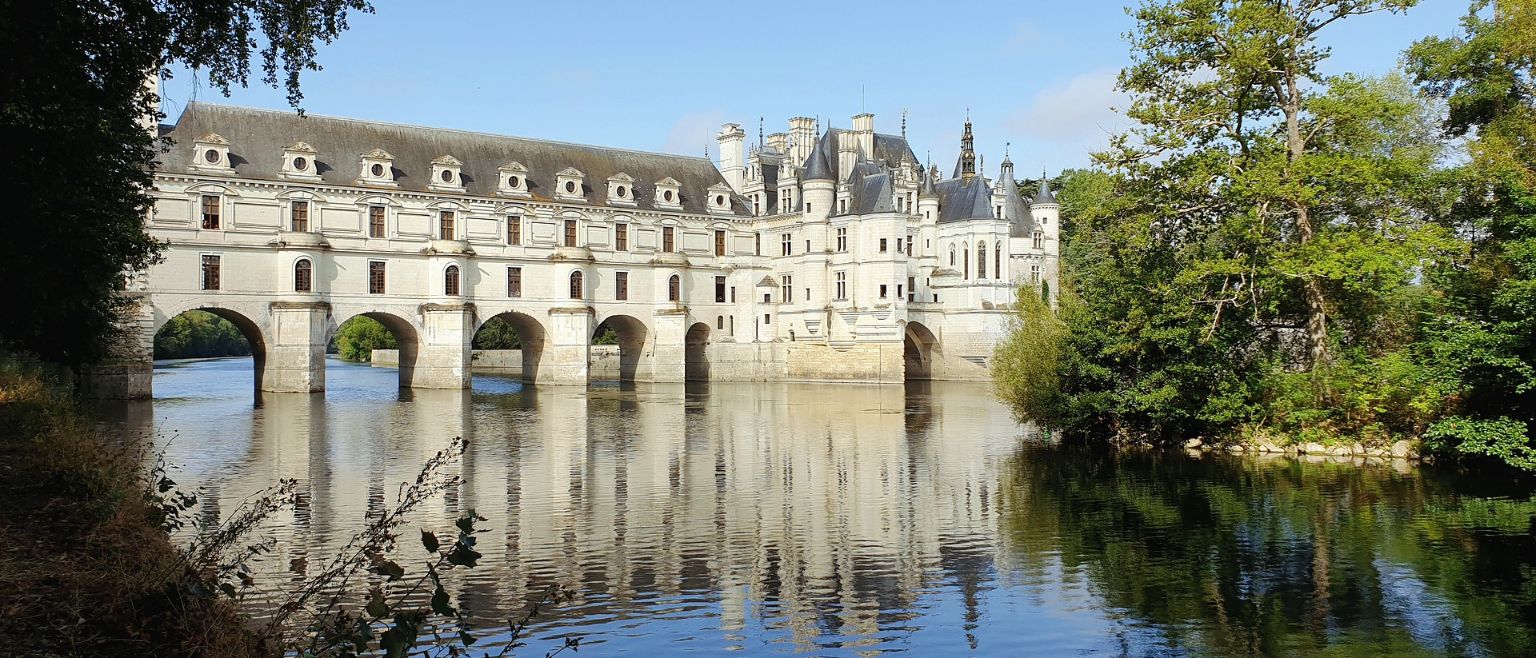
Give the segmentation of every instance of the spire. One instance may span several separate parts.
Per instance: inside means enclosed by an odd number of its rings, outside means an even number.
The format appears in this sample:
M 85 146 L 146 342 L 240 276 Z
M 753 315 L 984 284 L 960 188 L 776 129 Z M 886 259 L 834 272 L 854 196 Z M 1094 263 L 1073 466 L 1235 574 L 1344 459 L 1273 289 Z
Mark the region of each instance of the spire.
M 919 195 L 920 198 L 936 197 L 936 192 L 934 184 L 939 172 L 935 166 L 930 165 L 930 167 L 924 170 Z
M 1002 163 L 1001 167 L 1000 178 L 1009 181 L 1014 180 L 1014 165 L 1009 154 L 1011 143 L 1005 143 L 1005 158 Z
M 834 165 L 835 134 L 830 130 L 824 133 L 816 145 L 806 163 L 804 180 L 836 180 Z
M 1042 172 L 1042 177 L 1039 182 L 1036 194 L 1033 199 L 1031 205 L 1056 204 L 1058 203 L 1051 189 L 1047 180 L 1044 176 L 1044 172 Z
M 961 152 L 956 164 L 954 177 L 968 179 L 976 175 L 976 156 L 974 150 L 974 140 L 971 121 L 969 119 L 969 111 L 967 108 L 967 119 L 964 125 L 961 143 Z

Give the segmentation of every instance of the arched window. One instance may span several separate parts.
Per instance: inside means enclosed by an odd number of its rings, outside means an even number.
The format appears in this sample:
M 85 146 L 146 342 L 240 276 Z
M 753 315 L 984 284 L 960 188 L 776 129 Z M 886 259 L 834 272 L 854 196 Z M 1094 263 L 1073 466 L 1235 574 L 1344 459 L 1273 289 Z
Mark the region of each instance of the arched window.
M 987 270 L 987 252 L 985 242 L 978 242 L 978 270 L 977 268 L 978 279 L 985 279 Z
M 949 251 L 949 265 L 952 267 L 956 265 L 955 247 L 951 243 Z
M 1001 272 L 1001 262 L 1002 262 L 1000 250 L 1000 242 L 994 245 L 994 279 L 1000 280 L 1002 279 Z
M 724 316 L 717 316 L 717 329 L 722 330 L 724 329 Z
M 571 272 L 570 279 L 570 295 L 571 299 L 583 299 L 583 274 L 579 271 Z
M 312 292 L 312 265 L 309 259 L 305 258 L 297 261 L 294 266 L 294 290 L 297 292 Z
M 679 301 L 680 297 L 680 276 L 674 274 L 669 278 L 668 285 L 668 301 L 673 302 Z
M 447 296 L 458 296 L 460 293 L 460 268 L 456 265 L 450 265 L 445 269 L 444 278 L 444 294 Z
M 962 254 L 963 265 L 962 272 L 964 280 L 969 280 L 970 268 L 970 254 L 968 246 L 962 243 L 962 248 L 963 256 Z

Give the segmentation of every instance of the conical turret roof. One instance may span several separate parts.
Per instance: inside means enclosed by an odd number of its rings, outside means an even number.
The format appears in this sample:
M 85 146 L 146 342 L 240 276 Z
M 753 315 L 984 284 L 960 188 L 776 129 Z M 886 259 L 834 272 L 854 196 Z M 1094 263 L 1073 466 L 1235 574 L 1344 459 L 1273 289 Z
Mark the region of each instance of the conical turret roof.
M 1031 204 L 1056 204 L 1058 203 L 1046 179 L 1042 178 L 1039 182 L 1037 190 Z
M 836 157 L 835 133 L 831 130 L 827 130 L 821 137 L 806 162 L 805 180 L 837 180 L 833 163 Z

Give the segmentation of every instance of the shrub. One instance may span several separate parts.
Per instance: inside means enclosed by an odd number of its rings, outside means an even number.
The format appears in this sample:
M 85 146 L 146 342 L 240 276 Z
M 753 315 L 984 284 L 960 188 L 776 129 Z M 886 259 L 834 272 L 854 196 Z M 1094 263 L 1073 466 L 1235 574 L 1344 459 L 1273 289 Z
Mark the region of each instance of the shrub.
M 1523 421 L 1502 417 L 1491 419 L 1477 419 L 1460 416 L 1453 416 L 1435 422 L 1424 435 L 1424 450 L 1429 453 L 1458 460 L 1485 458 L 1494 459 L 1524 470 L 1536 471 L 1536 449 L 1531 446 L 1527 424 Z

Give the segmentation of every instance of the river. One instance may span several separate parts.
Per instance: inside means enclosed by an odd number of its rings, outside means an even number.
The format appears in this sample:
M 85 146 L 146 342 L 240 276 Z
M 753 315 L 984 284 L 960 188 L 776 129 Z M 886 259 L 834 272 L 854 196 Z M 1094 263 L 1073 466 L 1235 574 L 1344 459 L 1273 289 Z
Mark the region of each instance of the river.
M 247 497 L 281 478 L 297 478 L 302 499 L 257 533 L 274 539 L 274 551 L 256 562 L 257 590 L 246 602 L 257 612 L 330 558 L 451 437 L 464 436 L 470 447 L 451 468 L 463 483 L 417 511 L 399 551 L 413 565 L 421 560 L 416 528 L 447 529 L 470 508 L 483 516 L 479 567 L 455 572 L 449 581 L 486 647 L 506 640 L 505 620 L 552 583 L 574 590 L 577 597 L 534 622 L 521 655 L 541 655 L 569 634 L 583 638 L 579 656 L 745 653 L 972 655 L 1531 655 L 1536 652 L 1536 501 L 1509 483 L 1409 467 L 1162 453 L 1108 453 L 1051 446 L 1018 422 L 982 385 L 947 383 L 906 387 L 810 384 L 598 385 L 585 389 L 523 387 L 515 381 L 478 376 L 471 391 L 398 390 L 393 370 L 329 361 L 326 394 L 252 394 L 249 358 L 157 363 L 154 400 L 110 409 L 110 421 L 155 439 L 182 485 L 201 490 L 200 517 L 215 523 Z

